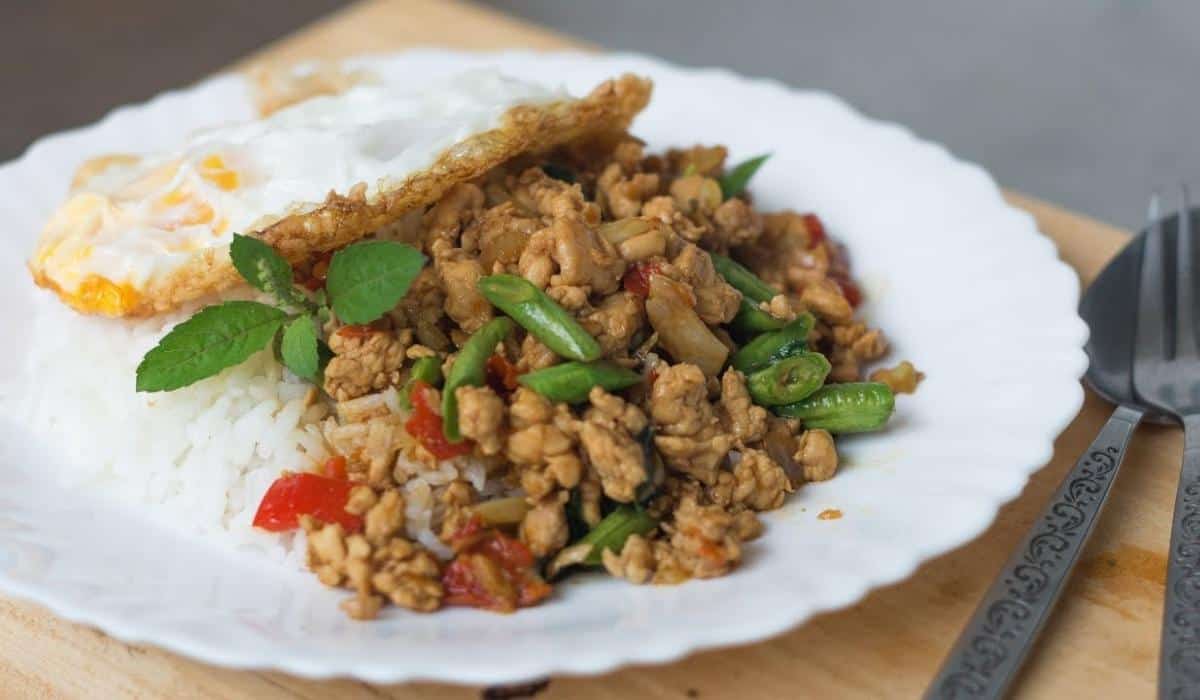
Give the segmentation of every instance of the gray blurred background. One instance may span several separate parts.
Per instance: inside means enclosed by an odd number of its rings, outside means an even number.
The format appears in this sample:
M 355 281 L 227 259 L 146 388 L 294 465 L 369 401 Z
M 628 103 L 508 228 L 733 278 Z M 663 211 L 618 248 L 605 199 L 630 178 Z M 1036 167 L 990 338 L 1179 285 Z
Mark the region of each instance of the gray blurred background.
M 726 66 L 748 74 L 776 77 L 796 86 L 832 90 L 872 116 L 901 122 L 989 169 L 1005 185 L 1127 227 L 1139 224 L 1148 192 L 1199 172 L 1200 140 L 1193 138 L 1200 110 L 1200 0 L 874 0 L 791 2 L 784 0 L 606 0 L 602 2 L 551 0 L 483 0 L 486 4 L 612 48 L 650 52 L 684 64 Z M 109 108 L 193 80 L 343 4 L 335 0 L 156 2 L 149 0 L 46 0 L 40 3 L 0 0 L 6 19 L 0 27 L 0 159 L 15 157 L 36 135 L 93 120 Z

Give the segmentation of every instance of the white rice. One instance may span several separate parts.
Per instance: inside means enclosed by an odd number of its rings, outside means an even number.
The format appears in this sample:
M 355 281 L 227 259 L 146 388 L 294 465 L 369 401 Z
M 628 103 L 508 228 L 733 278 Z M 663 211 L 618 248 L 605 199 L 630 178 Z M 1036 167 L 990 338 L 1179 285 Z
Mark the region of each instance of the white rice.
M 139 508 L 167 526 L 207 537 L 296 566 L 303 566 L 303 538 L 267 533 L 253 528 L 251 523 L 264 492 L 283 470 L 310 470 L 330 456 L 318 424 L 329 412 L 319 403 L 306 406 L 311 385 L 285 371 L 267 350 L 240 365 L 173 393 L 136 393 L 135 370 L 145 352 L 168 330 L 195 310 L 143 320 L 115 320 L 81 316 L 45 293 L 37 294 L 30 310 L 34 317 L 24 381 L 15 388 L 15 410 L 41 442 L 60 451 L 64 459 L 54 475 L 65 487 L 92 490 Z M 482 465 L 460 457 L 433 470 L 402 460 L 396 471 L 412 476 L 405 486 L 408 535 L 443 556 L 449 553 L 433 533 L 438 493 L 460 475 L 479 490 L 493 490 Z

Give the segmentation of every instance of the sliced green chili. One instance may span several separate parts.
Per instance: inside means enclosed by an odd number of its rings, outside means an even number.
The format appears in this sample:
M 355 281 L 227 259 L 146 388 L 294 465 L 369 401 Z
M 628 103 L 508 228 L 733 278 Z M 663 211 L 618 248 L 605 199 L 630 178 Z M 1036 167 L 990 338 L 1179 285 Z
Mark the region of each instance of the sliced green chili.
M 875 382 L 832 384 L 820 389 L 804 399 L 796 403 L 774 407 L 774 411 L 780 416 L 800 418 L 806 427 L 824 429 L 832 433 L 850 433 L 871 431 L 881 428 L 887 421 L 894 409 L 894 394 L 887 385 Z
M 766 406 L 777 406 L 796 403 L 812 394 L 822 386 L 831 368 L 829 361 L 821 354 L 813 352 L 803 352 L 797 355 L 785 358 L 747 376 L 747 387 L 751 396 L 756 403 Z
M 531 282 L 519 276 L 508 274 L 499 274 L 481 278 L 476 287 L 486 299 L 517 322 L 558 355 L 569 359 L 588 362 L 598 359 L 602 352 L 597 341 L 564 309 Z
M 584 363 L 571 361 L 523 374 L 517 377 L 519 383 L 552 400 L 570 403 L 579 403 L 586 400 L 591 389 L 598 386 L 608 391 L 616 391 L 633 386 L 643 381 L 642 375 L 611 362 L 603 361 Z
M 745 161 L 735 166 L 728 172 L 719 178 L 719 182 L 724 198 L 733 197 L 743 192 L 749 181 L 770 156 L 772 154 L 763 154 Z
M 513 324 L 510 319 L 501 317 L 492 320 L 475 332 L 460 349 L 447 376 L 442 398 L 443 431 L 449 442 L 460 442 L 462 437 L 459 427 L 457 401 L 455 395 L 456 389 L 463 386 L 482 386 L 486 378 L 486 364 L 498 344 L 512 332 Z
M 735 353 L 731 359 L 731 365 L 740 371 L 747 373 L 760 369 L 780 360 L 798 354 L 807 348 L 807 339 L 816 320 L 810 313 L 803 313 L 778 331 L 764 333 L 754 338 Z

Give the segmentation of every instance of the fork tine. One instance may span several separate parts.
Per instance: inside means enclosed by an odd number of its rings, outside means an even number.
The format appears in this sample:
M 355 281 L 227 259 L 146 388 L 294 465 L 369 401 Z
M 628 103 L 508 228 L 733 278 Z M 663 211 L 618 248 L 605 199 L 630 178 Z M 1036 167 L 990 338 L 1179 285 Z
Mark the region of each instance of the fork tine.
M 1164 282 L 1165 264 L 1162 221 L 1157 212 L 1157 195 L 1151 200 L 1150 213 L 1151 221 L 1148 227 L 1143 244 L 1139 281 L 1135 351 L 1135 360 L 1160 360 L 1166 357 L 1165 326 L 1165 303 Z
M 1181 206 L 1177 217 L 1176 250 L 1176 308 L 1175 331 L 1175 357 L 1188 359 L 1197 357 L 1197 347 L 1195 331 L 1195 261 L 1194 257 L 1196 249 L 1194 244 L 1189 193 L 1186 185 L 1181 185 Z

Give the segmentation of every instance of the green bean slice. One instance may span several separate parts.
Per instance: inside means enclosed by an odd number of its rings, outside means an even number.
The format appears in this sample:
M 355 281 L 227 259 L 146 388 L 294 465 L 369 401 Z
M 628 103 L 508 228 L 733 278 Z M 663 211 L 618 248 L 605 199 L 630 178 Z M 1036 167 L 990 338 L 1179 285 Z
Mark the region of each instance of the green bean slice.
M 594 566 L 602 563 L 602 552 L 606 549 L 619 553 L 630 535 L 649 533 L 659 522 L 644 510 L 628 505 L 621 505 L 603 519 L 582 538 L 579 542 L 592 545 L 592 549 L 583 560 L 582 564 Z
M 732 286 L 740 292 L 747 298 L 756 303 L 767 302 L 780 293 L 773 288 L 748 269 L 730 258 L 716 253 L 710 253 L 716 271 Z
M 435 387 L 441 386 L 443 380 L 440 359 L 436 357 L 423 357 L 415 360 L 410 370 L 409 377 L 401 388 L 399 397 L 401 405 L 406 408 L 411 408 L 411 394 L 413 386 L 418 380 Z
M 731 365 L 744 373 L 755 371 L 787 357 L 793 356 L 805 350 L 807 346 L 807 339 L 816 320 L 810 313 L 803 313 L 778 331 L 764 333 L 754 338 L 735 353 L 731 359 Z
M 807 351 L 792 357 L 786 358 L 747 376 L 747 388 L 753 400 L 760 405 L 771 406 L 793 404 L 811 395 L 822 386 L 831 369 L 829 361 L 821 354 Z
M 729 324 L 731 328 L 742 335 L 751 336 L 766 332 L 781 330 L 785 326 L 785 322 L 771 315 L 760 309 L 751 301 L 743 297 L 736 315 Z
M 499 274 L 481 278 L 476 287 L 486 299 L 514 320 L 557 354 L 568 359 L 588 362 L 598 359 L 602 353 L 599 343 L 564 309 L 535 285 L 522 277 L 509 274 Z
M 887 385 L 876 382 L 855 383 L 832 384 L 822 388 L 797 403 L 773 407 L 774 411 L 780 416 L 800 418 L 806 428 L 824 429 L 832 433 L 852 433 L 873 431 L 883 427 L 894 410 L 894 394 Z
M 513 323 L 510 319 L 501 317 L 488 322 L 471 336 L 459 351 L 447 376 L 442 398 L 443 432 L 450 442 L 460 442 L 462 437 L 459 427 L 456 393 L 456 389 L 463 386 L 482 386 L 486 378 L 486 363 L 495 350 L 498 343 L 510 334 L 513 328 Z
M 644 381 L 642 375 L 611 362 L 603 361 L 584 363 L 571 361 L 520 375 L 517 379 L 519 383 L 552 400 L 575 404 L 586 401 L 591 388 L 598 386 L 608 391 L 616 391 L 633 386 Z

